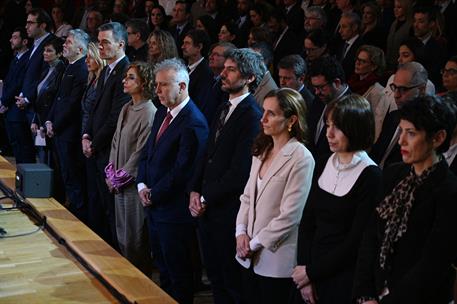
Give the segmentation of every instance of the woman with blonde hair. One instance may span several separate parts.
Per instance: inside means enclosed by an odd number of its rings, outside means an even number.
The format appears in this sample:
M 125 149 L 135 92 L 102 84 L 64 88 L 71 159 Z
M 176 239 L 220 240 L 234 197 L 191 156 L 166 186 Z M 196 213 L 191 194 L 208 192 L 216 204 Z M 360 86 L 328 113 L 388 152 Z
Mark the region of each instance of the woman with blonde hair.
M 179 57 L 177 48 L 174 39 L 170 33 L 166 31 L 162 30 L 155 30 L 149 35 L 148 42 L 149 47 L 148 52 L 148 61 L 152 66 L 159 62 L 163 61 L 163 60 L 172 58 Z

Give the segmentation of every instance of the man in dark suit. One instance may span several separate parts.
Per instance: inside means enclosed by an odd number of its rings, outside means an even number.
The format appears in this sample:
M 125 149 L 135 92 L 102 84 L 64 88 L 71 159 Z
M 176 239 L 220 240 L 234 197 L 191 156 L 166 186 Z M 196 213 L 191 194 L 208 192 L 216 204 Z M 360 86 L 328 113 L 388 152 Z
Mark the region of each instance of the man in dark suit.
M 34 39 L 33 47 L 31 49 L 22 87 L 20 94 L 16 98 L 16 103 L 19 108 L 24 110 L 30 106 L 34 102 L 37 92 L 37 88 L 42 71 L 48 66 L 44 62 L 43 55 L 44 43 L 56 37 L 47 31 L 51 28 L 52 22 L 48 14 L 42 9 L 32 9 L 27 16 L 26 29 L 28 37 Z
M 278 10 L 273 12 L 270 17 L 268 21 L 268 26 L 272 34 L 274 39 L 273 46 L 273 54 L 274 52 L 273 65 L 274 69 L 273 78 L 277 80 L 278 73 L 277 69 L 277 65 L 282 58 L 288 55 L 301 53 L 301 49 L 303 44 L 298 37 L 291 29 L 287 24 L 286 19 L 284 12 Z
M 148 52 L 148 46 L 147 42 L 149 32 L 147 23 L 141 19 L 132 19 L 126 22 L 126 26 L 128 35 L 128 46 L 126 50 L 127 56 L 131 62 L 138 61 L 142 61 L 147 62 Z
M 122 81 L 129 62 L 125 54 L 125 49 L 127 41 L 127 32 L 122 24 L 115 22 L 100 25 L 98 37 L 100 53 L 101 58 L 107 60 L 108 64 L 101 72 L 100 78 L 97 84 L 96 100 L 82 137 L 82 144 L 83 152 L 86 157 L 94 157 L 97 164 L 97 187 L 101 198 L 100 205 L 94 206 L 89 206 L 88 220 L 91 227 L 97 233 L 105 240 L 116 247 L 116 241 L 114 209 L 114 199 L 113 195 L 109 190 L 105 182 L 105 168 L 108 163 L 112 138 L 114 134 L 119 114 L 122 107 L 130 99 L 129 95 L 124 93 Z
M 399 109 L 405 104 L 416 97 L 424 95 L 427 81 L 427 72 L 423 66 L 416 62 L 410 62 L 399 66 L 395 74 L 391 87 L 394 94 L 395 101 Z M 398 127 L 400 121 L 398 109 L 387 114 L 384 120 L 381 132 L 378 139 L 370 151 L 370 157 L 383 168 L 395 162 L 402 161 L 398 140 L 400 135 Z
M 236 34 L 239 42 L 239 47 L 246 47 L 249 34 L 252 24 L 250 20 L 249 12 L 253 4 L 253 0 L 237 0 L 237 8 L 238 18 L 235 20 L 238 30 Z
M 63 56 L 68 60 L 69 64 L 64 72 L 53 104 L 48 115 L 46 123 L 47 136 L 54 137 L 53 147 L 57 155 L 62 178 L 65 186 L 65 191 L 70 203 L 70 211 L 80 219 L 86 221 L 86 207 L 84 202 L 82 185 L 83 167 L 80 138 L 81 126 L 81 99 L 86 87 L 88 72 L 85 62 L 89 37 L 83 30 L 76 29 L 70 31 L 63 46 Z
M 208 53 L 210 40 L 206 32 L 199 30 L 191 30 L 185 36 L 182 47 L 183 56 L 187 61 L 190 80 L 188 90 L 190 98 L 195 102 L 198 108 L 202 111 L 208 101 L 206 97 L 209 97 L 208 92 L 211 87 L 211 82 L 213 78 L 212 72 L 208 65 L 208 60 L 203 56 Z
M 177 46 L 180 57 L 182 57 L 182 45 L 185 37 L 188 31 L 189 31 L 193 28 L 191 22 L 190 23 L 191 17 L 191 4 L 187 2 L 182 0 L 178 0 L 175 4 L 172 14 L 172 18 L 171 22 L 173 25 L 170 30 Z
M 307 76 L 307 67 L 306 63 L 302 57 L 298 55 L 290 55 L 281 59 L 278 64 L 279 82 L 281 88 L 289 88 L 293 89 L 297 91 L 301 94 L 303 98 L 306 103 L 306 107 L 309 115 L 309 111 L 316 97 L 309 91 L 305 84 L 305 80 Z
M 189 80 L 187 69 L 178 58 L 166 60 L 158 64 L 154 70 L 156 85 L 156 93 L 163 107 L 159 107 L 154 118 L 150 136 L 143 150 L 139 165 L 137 180 L 139 194 L 147 216 L 152 248 L 156 264 L 160 272 L 161 287 L 181 304 L 193 303 L 193 271 L 191 253 L 193 249 L 194 223 L 187 206 L 189 198 L 185 188 L 194 171 L 196 160 L 201 158 L 208 136 L 208 127 L 204 117 L 190 98 L 187 91 Z
M 439 70 L 444 67 L 447 59 L 447 52 L 444 44 L 440 44 L 433 36 L 433 33 L 438 25 L 437 14 L 439 13 L 435 7 L 421 7 L 419 6 L 414 8 L 414 12 L 413 17 L 414 17 L 413 28 L 415 37 L 419 39 L 424 46 L 423 51 L 423 64 L 428 73 L 428 77 L 436 87 L 437 92 L 442 91 L 442 78 Z
M 301 2 L 303 1 L 291 0 L 283 0 L 285 13 L 288 26 L 293 30 L 298 37 L 302 37 L 303 32 L 304 28 L 303 23 L 304 25 L 304 12 L 302 8 L 301 7 Z
M 330 56 L 319 59 L 313 63 L 310 69 L 310 75 L 311 83 L 314 89 L 314 93 L 318 97 L 319 101 L 313 103 L 309 112 L 309 123 L 310 137 L 308 147 L 315 158 L 331 153 L 326 135 L 325 118 L 325 111 L 328 104 L 332 102 L 337 101 L 346 95 L 351 93 L 345 79 L 345 75 L 341 64 L 333 57 Z
M 343 67 L 346 77 L 350 77 L 354 73 L 356 53 L 359 47 L 363 44 L 363 40 L 360 34 L 361 26 L 361 19 L 356 13 L 352 12 L 348 12 L 342 14 L 339 24 L 339 28 L 338 30 L 341 38 L 341 42 L 338 46 L 336 50 L 335 54 L 341 63 Z
M 219 108 L 211 125 L 208 146 L 195 174 L 192 181 L 189 207 L 194 217 L 200 217 L 199 230 L 208 276 L 211 281 L 215 303 L 241 303 L 239 267 L 235 261 L 233 253 L 236 248 L 234 234 L 235 222 L 240 203 L 239 197 L 242 193 L 249 174 L 251 163 L 251 146 L 259 130 L 260 110 L 252 94 L 261 79 L 259 68 L 262 64 L 262 59 L 261 55 L 249 49 L 234 49 L 228 52 L 221 75 L 222 89 L 229 94 L 229 98 Z
M 4 80 L 3 89 L 0 101 L 0 113 L 4 113 L 6 129 L 10 143 L 12 147 L 16 163 L 26 163 L 35 162 L 34 146 L 30 130 L 30 125 L 28 122 L 25 111 L 17 107 L 15 96 L 18 96 L 22 87 L 30 54 L 28 47 L 28 41 L 24 28 L 16 28 L 12 34 L 10 41 L 12 50 L 16 54 L 10 64 L 8 72 Z

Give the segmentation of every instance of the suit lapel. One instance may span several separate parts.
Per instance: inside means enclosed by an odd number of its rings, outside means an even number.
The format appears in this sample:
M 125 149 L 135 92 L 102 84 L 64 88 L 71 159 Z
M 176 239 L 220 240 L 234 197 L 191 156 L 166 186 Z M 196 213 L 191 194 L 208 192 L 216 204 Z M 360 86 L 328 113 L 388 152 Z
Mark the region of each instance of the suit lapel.
M 251 95 L 249 95 L 239 103 L 223 127 L 216 143 L 215 144 L 216 147 L 219 141 L 220 142 L 222 137 L 230 132 L 230 129 L 237 125 L 237 121 L 246 110 L 248 106 L 249 99 Z M 218 111 L 218 115 L 220 115 L 220 111 Z M 213 139 L 214 141 L 214 136 Z
M 296 149 L 296 145 L 293 143 L 296 143 L 296 139 L 292 138 L 279 152 L 268 169 L 265 176 L 263 177 L 261 185 L 257 192 L 256 202 L 259 200 L 268 184 L 273 176 L 291 159 L 293 151 Z M 258 177 L 258 171 L 257 174 Z
M 167 129 L 165 130 L 157 142 L 156 145 L 157 146 L 166 138 L 175 132 L 175 131 L 180 129 L 179 126 L 187 115 L 187 113 L 189 110 L 190 104 L 189 104 L 191 100 L 189 100 L 189 102 L 178 114 L 171 122 Z M 166 115 L 165 115 L 161 122 L 157 131 L 158 133 L 158 131 L 164 120 Z M 156 134 L 155 136 L 157 136 L 157 133 Z M 155 137 L 154 138 L 155 141 Z

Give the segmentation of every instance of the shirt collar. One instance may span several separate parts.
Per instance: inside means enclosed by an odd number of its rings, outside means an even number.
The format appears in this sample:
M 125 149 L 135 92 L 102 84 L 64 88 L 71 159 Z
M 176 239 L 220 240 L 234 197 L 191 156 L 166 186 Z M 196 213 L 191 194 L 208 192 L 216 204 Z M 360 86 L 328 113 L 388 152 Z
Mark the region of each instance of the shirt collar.
M 359 36 L 359 34 L 357 34 L 357 35 L 346 41 L 346 43 L 350 46 L 352 45 Z
M 177 116 L 180 112 L 187 104 L 190 100 L 190 99 L 189 95 L 188 97 L 184 99 L 181 103 L 171 110 L 169 108 L 167 112 L 169 112 L 172 116 L 172 120 L 177 117 Z
M 199 60 L 191 65 L 188 66 L 189 70 L 189 74 L 191 74 L 196 68 L 204 59 L 204 57 L 201 57 Z
M 114 62 L 110 64 L 109 63 L 110 73 L 111 73 L 116 66 L 125 56 L 125 55 L 121 57 Z
M 421 39 L 421 40 L 424 45 L 428 43 L 428 42 L 431 38 L 432 37 L 432 33 L 430 33 L 423 39 Z
M 25 49 L 25 50 L 21 52 L 17 52 L 16 54 L 16 58 L 19 60 L 28 50 L 29 49 Z
M 50 35 L 51 34 L 46 32 L 42 37 L 35 39 L 34 44 L 34 48 L 37 48 L 44 39 Z
M 248 93 L 250 92 L 246 93 L 240 96 L 234 98 L 228 101 L 230 102 L 232 106 L 236 107 L 240 102 L 241 104 L 241 101 L 247 97 L 250 93 Z

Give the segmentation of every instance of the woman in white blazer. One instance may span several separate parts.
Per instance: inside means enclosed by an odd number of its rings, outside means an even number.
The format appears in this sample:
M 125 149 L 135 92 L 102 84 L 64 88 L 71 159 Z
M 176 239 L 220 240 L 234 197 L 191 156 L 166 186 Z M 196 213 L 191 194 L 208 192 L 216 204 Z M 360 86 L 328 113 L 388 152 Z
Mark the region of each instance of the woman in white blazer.
M 245 301 L 251 303 L 280 303 L 289 297 L 292 270 L 296 264 L 296 254 L 298 229 L 304 206 L 310 190 L 314 165 L 314 160 L 311 154 L 304 145 L 307 129 L 305 117 L 306 111 L 306 105 L 300 93 L 291 89 L 284 88 L 271 91 L 266 95 L 263 105 L 264 113 L 261 120 L 263 131 L 254 142 L 253 151 L 253 159 L 249 178 L 243 194 L 240 198 L 241 203 L 236 222 L 237 253 L 236 258 L 245 269 L 243 273 Z

